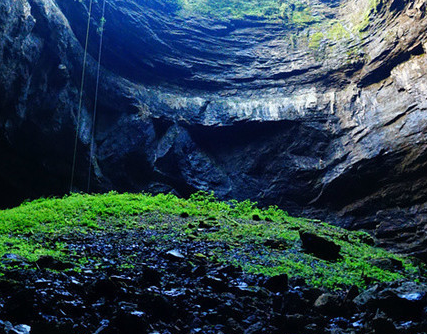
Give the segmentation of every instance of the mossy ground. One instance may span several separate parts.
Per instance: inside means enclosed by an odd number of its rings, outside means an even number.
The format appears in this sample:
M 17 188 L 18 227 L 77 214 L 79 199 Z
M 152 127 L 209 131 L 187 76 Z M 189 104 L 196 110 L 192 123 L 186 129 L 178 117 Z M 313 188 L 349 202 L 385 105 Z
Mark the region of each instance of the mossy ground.
M 276 207 L 258 209 L 255 203 L 231 201 L 227 202 L 217 201 L 212 194 L 199 193 L 186 200 L 171 195 L 123 194 L 112 193 L 101 195 L 74 194 L 63 198 L 42 199 L 26 203 L 14 209 L 0 211 L 0 257 L 6 254 L 12 254 L 26 258 L 29 262 L 36 261 L 41 255 L 49 255 L 62 260 L 73 262 L 78 268 L 90 260 L 74 253 L 65 240 L 81 239 L 86 235 L 113 233 L 122 236 L 124 231 L 140 233 L 151 243 L 168 244 L 206 244 L 215 245 L 205 254 L 201 252 L 195 255 L 214 261 L 228 263 L 241 267 L 248 272 L 270 275 L 286 273 L 292 277 L 303 277 L 309 284 L 331 288 L 342 288 L 353 284 L 363 287 L 370 281 L 422 280 L 419 269 L 410 260 L 369 245 L 371 238 L 366 232 L 352 232 L 314 220 L 292 217 Z M 341 246 L 341 259 L 334 262 L 323 260 L 304 252 L 299 237 L 300 230 L 314 233 L 333 241 Z M 402 261 L 404 267 L 400 270 L 386 270 L 371 264 L 372 260 L 390 258 Z M 132 255 L 127 262 L 118 265 L 132 267 Z M 9 269 L 3 263 L 3 270 Z

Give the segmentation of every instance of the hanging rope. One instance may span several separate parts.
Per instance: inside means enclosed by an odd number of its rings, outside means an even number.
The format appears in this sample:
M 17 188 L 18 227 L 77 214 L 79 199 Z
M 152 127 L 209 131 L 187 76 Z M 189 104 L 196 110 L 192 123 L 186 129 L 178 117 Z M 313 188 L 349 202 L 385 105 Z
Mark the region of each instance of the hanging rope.
M 93 115 L 92 122 L 91 141 L 90 145 L 89 168 L 88 174 L 87 193 L 90 191 L 91 179 L 92 162 L 94 158 L 94 148 L 95 126 L 96 122 L 97 106 L 99 86 L 101 59 L 102 52 L 103 36 L 105 22 L 105 12 L 106 0 L 103 0 L 102 13 L 100 29 L 100 40 L 98 54 L 97 74 L 96 79 L 95 95 L 94 102 Z
M 89 36 L 90 28 L 90 23 L 92 11 L 92 6 L 93 0 L 90 0 L 88 15 L 86 35 L 84 54 L 82 72 L 81 82 L 80 89 L 79 104 L 77 118 L 77 124 L 74 144 L 73 161 L 72 166 L 70 186 L 70 193 L 72 192 L 73 188 L 75 172 L 76 161 L 77 151 L 78 137 L 80 129 L 81 107 L 82 109 L 83 92 L 85 75 L 86 65 L 87 53 Z

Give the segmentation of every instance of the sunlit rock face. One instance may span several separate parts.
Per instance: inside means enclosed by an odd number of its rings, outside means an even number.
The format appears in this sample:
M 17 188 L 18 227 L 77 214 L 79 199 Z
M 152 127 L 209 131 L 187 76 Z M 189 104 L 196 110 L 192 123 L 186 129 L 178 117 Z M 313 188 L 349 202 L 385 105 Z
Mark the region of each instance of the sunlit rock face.
M 411 229 L 407 238 L 425 239 L 425 222 L 427 218 L 427 61 L 426 2 L 419 0 L 350 0 L 334 1 L 306 0 L 281 17 L 246 16 L 223 18 L 183 10 L 173 1 L 107 0 L 103 50 L 92 175 L 91 191 L 171 191 L 184 196 L 196 190 L 212 190 L 221 198 L 252 199 L 263 205 L 277 204 L 291 212 L 330 220 L 346 226 L 374 229 L 379 224 L 378 235 L 391 244 L 401 229 Z M 4 0 L 0 5 L 0 148 L 1 152 L 0 177 L 3 205 L 9 205 L 28 197 L 66 193 L 69 189 L 75 130 L 79 121 L 75 190 L 86 190 L 89 164 L 89 150 L 102 2 L 95 2 L 92 15 L 82 113 L 78 121 L 79 90 L 89 1 L 51 0 Z M 422 247 L 410 249 L 422 256 Z

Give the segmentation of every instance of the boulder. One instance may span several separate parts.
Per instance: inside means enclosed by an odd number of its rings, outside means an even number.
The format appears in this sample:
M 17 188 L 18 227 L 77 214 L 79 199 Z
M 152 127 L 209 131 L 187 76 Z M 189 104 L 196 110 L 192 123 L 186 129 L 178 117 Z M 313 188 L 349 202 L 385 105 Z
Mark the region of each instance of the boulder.
M 288 289 L 288 276 L 285 274 L 281 274 L 269 277 L 268 277 L 264 280 L 263 285 L 264 287 L 273 292 L 286 292 Z
M 316 299 L 313 306 L 317 309 L 322 313 L 326 314 L 335 315 L 336 315 L 342 312 L 340 302 L 338 296 L 328 293 L 324 293 Z
M 74 266 L 72 263 L 66 262 L 56 259 L 51 256 L 45 255 L 47 256 L 41 256 L 35 263 L 38 268 L 43 269 L 51 269 L 60 271 L 73 268 Z
M 424 315 L 424 308 L 427 307 L 427 290 L 426 286 L 417 284 L 413 282 L 406 282 L 396 286 L 390 285 L 377 285 L 365 291 L 355 298 L 354 301 L 360 307 L 366 307 L 371 310 L 375 310 L 379 309 L 387 315 L 396 319 L 408 320 L 415 319 L 421 319 Z
M 313 254 L 318 257 L 323 259 L 332 261 L 336 260 L 340 257 L 339 253 L 342 247 L 338 245 L 331 241 L 325 238 L 309 232 L 299 231 L 300 238 L 303 246 L 306 251 Z

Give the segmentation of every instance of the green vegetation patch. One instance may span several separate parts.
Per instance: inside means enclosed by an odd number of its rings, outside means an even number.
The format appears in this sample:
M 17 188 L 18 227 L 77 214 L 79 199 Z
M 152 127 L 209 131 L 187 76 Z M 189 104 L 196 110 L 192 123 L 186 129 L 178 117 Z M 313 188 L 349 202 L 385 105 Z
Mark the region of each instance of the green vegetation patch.
M 336 42 L 347 41 L 351 39 L 352 35 L 346 27 L 344 27 L 342 23 L 336 20 L 334 20 L 323 26 L 318 26 L 314 32 L 309 36 L 309 47 L 315 50 L 320 48 L 322 41 L 329 42 Z
M 279 20 L 298 25 L 311 24 L 320 20 L 312 14 L 310 9 L 304 2 L 297 0 L 214 0 L 210 1 L 204 0 L 176 0 L 179 6 L 181 14 L 196 14 L 219 18 L 233 18 L 237 19 L 247 16 Z
M 348 30 L 339 22 L 335 22 L 327 32 L 327 38 L 331 40 L 337 41 L 343 39 L 349 39 L 351 36 Z
M 323 32 L 315 32 L 310 36 L 309 43 L 309 47 L 312 49 L 318 49 L 320 46 L 321 41 L 325 38 L 323 37 L 325 37 Z
M 201 192 L 193 195 L 187 200 L 168 194 L 153 196 L 149 194 L 120 194 L 112 192 L 100 195 L 75 194 L 62 198 L 42 199 L 26 203 L 14 209 L 0 211 L 0 257 L 19 256 L 32 263 L 44 255 L 72 262 L 77 266 L 87 264 L 87 259 L 76 259 L 72 252 L 68 250 L 66 240 L 72 236 L 83 239 L 85 235 L 100 235 L 104 233 L 115 233 L 123 239 L 123 232 L 137 234 L 150 239 L 143 241 L 156 245 L 172 242 L 181 244 L 210 245 L 210 254 L 195 254 L 195 256 L 204 256 L 214 261 L 227 263 L 242 267 L 245 271 L 270 275 L 286 273 L 292 277 L 301 277 L 314 286 L 325 286 L 331 288 L 339 288 L 354 284 L 364 288 L 372 282 L 394 281 L 404 279 L 421 280 L 419 269 L 409 260 L 372 246 L 372 239 L 366 232 L 352 232 L 315 220 L 291 217 L 284 211 L 272 206 L 262 210 L 250 201 L 219 201 L 211 194 Z M 339 260 L 327 261 L 304 251 L 299 235 L 303 230 L 333 242 L 341 247 Z M 384 268 L 377 264 L 385 262 L 401 263 L 401 268 L 396 269 Z M 132 267 L 132 260 L 127 263 L 117 264 Z
M 364 32 L 371 22 L 374 17 L 377 13 L 377 9 L 380 4 L 380 0 L 366 0 L 361 3 L 357 10 L 349 15 L 351 22 L 353 26 L 353 33 L 359 33 Z

